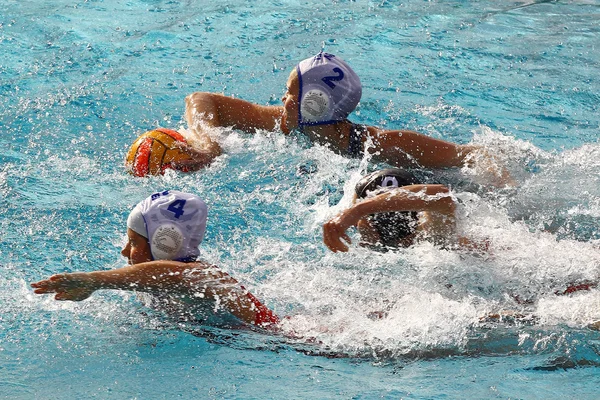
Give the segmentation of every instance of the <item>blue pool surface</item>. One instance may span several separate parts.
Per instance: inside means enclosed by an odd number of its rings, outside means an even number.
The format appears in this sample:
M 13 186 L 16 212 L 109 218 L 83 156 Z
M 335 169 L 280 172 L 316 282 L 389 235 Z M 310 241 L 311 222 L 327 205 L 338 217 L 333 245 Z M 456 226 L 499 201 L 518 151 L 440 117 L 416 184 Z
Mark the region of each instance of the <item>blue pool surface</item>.
M 392 1 L 213 1 L 107 0 L 41 2 L 1 0 L 0 15 L 0 399 L 138 398 L 407 399 L 597 399 L 600 385 L 600 333 L 587 325 L 600 319 L 600 288 L 557 297 L 569 282 L 600 279 L 600 87 L 597 76 L 600 65 L 600 1 Z M 466 254 L 421 244 L 399 252 L 377 253 L 354 244 L 347 254 L 329 253 L 321 242 L 321 225 L 350 202 L 350 191 L 371 160 L 346 159 L 320 146 L 309 146 L 301 135 L 285 136 L 280 131 L 245 134 L 226 128 L 212 132 L 226 152 L 205 171 L 140 179 L 128 175 L 122 162 L 129 146 L 140 133 L 158 126 L 184 130 L 184 96 L 194 91 L 220 92 L 264 104 L 280 104 L 289 72 L 299 61 L 323 49 L 342 57 L 360 74 L 364 95 L 352 121 L 398 129 L 411 129 L 454 142 L 482 144 L 505 165 L 519 185 L 513 189 L 494 189 L 477 168 L 426 172 L 428 179 L 450 185 L 459 201 L 464 234 L 490 240 L 490 255 Z M 49 296 L 35 296 L 28 284 L 59 272 L 117 268 L 126 264 L 120 253 L 128 211 L 141 199 L 164 188 L 200 194 L 210 207 L 207 235 L 201 249 L 203 256 L 234 276 L 280 315 L 289 315 L 284 328 L 296 338 L 175 323 L 145 307 L 133 293 L 101 291 L 81 303 L 56 302 Z M 531 324 L 481 322 L 480 317 L 499 310 L 513 310 L 536 317 Z M 384 319 L 369 317 L 379 310 L 387 311 Z

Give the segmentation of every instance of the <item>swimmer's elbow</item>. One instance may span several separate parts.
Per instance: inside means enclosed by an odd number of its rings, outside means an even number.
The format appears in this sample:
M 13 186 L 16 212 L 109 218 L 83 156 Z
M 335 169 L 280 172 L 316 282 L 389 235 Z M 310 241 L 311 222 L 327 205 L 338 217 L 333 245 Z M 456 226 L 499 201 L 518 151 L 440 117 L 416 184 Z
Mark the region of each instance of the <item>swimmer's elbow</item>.
M 214 93 L 206 92 L 195 92 L 186 96 L 185 101 L 187 106 L 196 106 L 199 104 L 214 103 Z

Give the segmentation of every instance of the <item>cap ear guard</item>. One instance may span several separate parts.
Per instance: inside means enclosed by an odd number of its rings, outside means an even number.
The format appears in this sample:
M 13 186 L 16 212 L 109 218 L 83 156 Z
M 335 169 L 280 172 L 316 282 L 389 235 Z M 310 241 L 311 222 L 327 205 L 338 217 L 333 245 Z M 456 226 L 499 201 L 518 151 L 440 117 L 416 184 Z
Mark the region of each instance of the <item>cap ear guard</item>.
M 329 96 L 325 91 L 315 88 L 316 89 L 311 89 L 304 93 L 300 102 L 300 114 L 302 117 L 303 123 L 318 123 L 321 121 L 327 121 L 331 119 L 332 109 L 332 102 Z
M 321 52 L 315 56 L 302 61 L 297 65 L 296 69 L 299 82 L 299 100 L 300 104 L 298 112 L 299 125 L 316 125 L 332 123 L 344 120 L 356 107 L 362 95 L 362 86 L 356 73 L 342 59 L 331 54 Z
M 184 243 L 184 236 L 180 228 L 173 224 L 162 224 L 156 228 L 152 237 L 149 242 L 153 256 L 156 259 L 170 260 L 175 258 L 180 251 Z

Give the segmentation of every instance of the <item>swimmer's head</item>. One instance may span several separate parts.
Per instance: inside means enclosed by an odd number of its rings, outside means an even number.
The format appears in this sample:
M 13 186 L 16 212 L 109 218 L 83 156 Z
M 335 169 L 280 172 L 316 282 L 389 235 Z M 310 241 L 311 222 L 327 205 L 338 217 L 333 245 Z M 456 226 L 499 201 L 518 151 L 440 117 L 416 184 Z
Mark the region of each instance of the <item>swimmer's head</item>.
M 356 73 L 340 58 L 328 53 L 322 52 L 316 55 L 300 62 L 296 67 L 299 84 L 299 101 L 298 122 L 300 126 L 328 124 L 344 120 L 356 107 L 362 95 L 362 85 Z
M 390 168 L 373 172 L 363 177 L 355 186 L 355 193 L 357 198 L 364 198 L 376 195 L 390 189 L 414 184 L 418 183 L 416 177 L 408 171 L 397 168 Z
M 405 241 L 415 232 L 418 219 L 417 213 L 409 211 L 399 211 L 395 212 L 388 212 L 369 215 L 367 219 L 371 225 L 379 234 L 379 243 L 385 246 L 391 247 L 406 246 L 411 243 Z M 355 187 L 356 198 L 361 199 L 375 196 L 395 188 L 414 184 L 418 183 L 417 179 L 410 173 L 404 170 L 396 168 L 380 170 L 367 175 L 360 180 Z
M 192 194 L 175 191 L 167 191 L 154 194 L 137 204 L 130 214 L 127 221 L 127 227 L 148 240 L 153 260 L 192 261 L 199 255 L 199 245 L 203 239 L 206 227 L 207 213 L 207 207 L 203 200 Z

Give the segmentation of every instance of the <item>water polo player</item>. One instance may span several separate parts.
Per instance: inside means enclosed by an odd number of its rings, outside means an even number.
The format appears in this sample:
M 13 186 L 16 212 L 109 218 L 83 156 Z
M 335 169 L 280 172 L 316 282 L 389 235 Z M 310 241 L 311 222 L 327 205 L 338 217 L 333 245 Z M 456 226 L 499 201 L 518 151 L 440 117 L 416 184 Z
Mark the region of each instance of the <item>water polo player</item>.
M 323 225 L 323 239 L 328 248 L 335 252 L 348 251 L 348 247 L 342 240 L 351 243 L 350 237 L 345 233 L 350 226 L 357 226 L 363 243 L 391 247 L 406 247 L 412 245 L 418 239 L 429 239 L 440 245 L 447 245 L 455 241 L 467 245 L 467 238 L 455 238 L 455 200 L 446 186 L 435 184 L 419 184 L 413 175 L 401 169 L 394 168 L 374 172 L 362 178 L 356 185 L 354 202 L 351 206 Z
M 191 129 L 201 133 L 206 126 L 213 127 L 226 126 L 252 133 L 257 129 L 271 131 L 279 127 L 285 134 L 297 130 L 302 131 L 314 142 L 327 146 L 335 152 L 352 157 L 362 156 L 367 140 L 371 140 L 374 146 L 369 149 L 375 162 L 385 162 L 398 167 L 414 167 L 437 168 L 462 166 L 471 159 L 478 147 L 451 143 L 408 130 L 387 130 L 371 126 L 355 124 L 346 119 L 360 101 L 362 94 L 362 85 L 356 73 L 340 58 L 331 54 L 321 52 L 315 56 L 302 61 L 291 71 L 287 84 L 287 90 L 282 99 L 283 106 L 264 106 L 220 94 L 201 92 L 190 94 L 186 99 L 186 118 Z M 492 158 L 487 155 L 478 159 L 486 170 L 493 173 L 495 183 L 500 184 L 512 183 L 505 169 L 497 167 Z
M 196 195 L 174 191 L 166 191 L 154 194 L 141 202 L 131 212 L 127 221 L 127 231 L 128 241 L 120 254 L 128 258 L 130 265 L 115 270 L 69 273 L 54 275 L 47 279 L 31 284 L 36 294 L 55 293 L 55 300 L 82 301 L 98 289 L 118 289 L 152 293 L 152 305 L 175 315 L 179 318 L 194 319 L 209 318 L 217 312 L 226 319 L 229 314 L 235 316 L 234 324 L 245 324 L 267 328 L 273 328 L 279 320 L 277 316 L 235 280 L 217 267 L 199 260 L 199 245 L 203 239 L 206 227 L 207 205 Z

